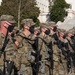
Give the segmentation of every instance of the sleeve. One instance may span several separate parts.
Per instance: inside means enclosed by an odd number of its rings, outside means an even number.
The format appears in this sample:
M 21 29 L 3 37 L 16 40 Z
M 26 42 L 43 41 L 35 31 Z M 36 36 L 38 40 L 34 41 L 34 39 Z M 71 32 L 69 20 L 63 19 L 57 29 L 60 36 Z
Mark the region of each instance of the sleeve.
M 38 50 L 41 50 L 42 48 L 43 42 L 39 37 L 38 39 Z
M 16 36 L 15 40 L 16 38 L 15 45 L 18 47 L 19 46 L 22 40 L 22 37 L 20 36 Z

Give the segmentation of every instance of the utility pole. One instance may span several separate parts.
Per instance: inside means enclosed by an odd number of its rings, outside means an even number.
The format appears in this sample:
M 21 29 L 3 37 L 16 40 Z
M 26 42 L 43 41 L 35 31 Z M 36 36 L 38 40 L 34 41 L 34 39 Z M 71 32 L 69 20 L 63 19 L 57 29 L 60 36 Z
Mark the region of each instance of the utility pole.
M 20 15 L 21 11 L 21 0 L 19 0 L 18 12 L 18 27 L 20 30 L 20 21 L 21 13 Z

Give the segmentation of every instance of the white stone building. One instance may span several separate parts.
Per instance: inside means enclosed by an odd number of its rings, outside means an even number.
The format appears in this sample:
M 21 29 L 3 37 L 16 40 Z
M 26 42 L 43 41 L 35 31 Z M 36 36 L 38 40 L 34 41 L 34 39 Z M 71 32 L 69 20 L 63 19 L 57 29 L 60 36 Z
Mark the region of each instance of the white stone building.
M 68 15 L 65 19 L 64 22 L 60 22 L 59 20 L 58 24 L 57 22 L 58 28 L 63 29 L 65 29 L 67 31 L 75 27 L 75 0 L 67 0 L 65 1 L 71 5 L 69 9 L 67 9 Z
M 66 2 L 70 4 L 70 8 L 68 10 L 67 8 L 68 16 L 66 17 L 70 18 L 73 18 L 75 15 L 75 0 L 66 0 Z
M 53 0 L 36 0 L 37 6 L 38 6 L 40 10 L 40 14 L 38 18 L 40 21 L 41 22 L 47 22 L 49 18 L 49 4 L 51 1 L 51 4 Z M 75 14 L 75 0 L 64 0 L 68 3 L 71 4 L 71 8 L 67 10 L 68 12 L 68 18 L 73 18 Z
M 37 3 L 37 7 L 39 7 L 40 10 L 40 13 L 38 18 L 40 20 L 41 23 L 44 23 L 47 22 L 49 18 L 49 2 L 50 0 L 36 0 L 36 3 Z M 52 1 L 52 0 L 51 0 Z
M 67 3 L 71 4 L 72 7 L 70 8 L 75 11 L 75 0 L 65 0 Z

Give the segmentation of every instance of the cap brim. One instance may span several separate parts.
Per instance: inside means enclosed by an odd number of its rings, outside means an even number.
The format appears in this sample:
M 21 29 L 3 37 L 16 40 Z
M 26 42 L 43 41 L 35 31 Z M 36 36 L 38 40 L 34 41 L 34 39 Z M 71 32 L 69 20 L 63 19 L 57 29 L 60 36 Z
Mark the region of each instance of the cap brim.
M 10 23 L 16 23 L 16 21 L 14 20 L 12 21 L 7 21 Z

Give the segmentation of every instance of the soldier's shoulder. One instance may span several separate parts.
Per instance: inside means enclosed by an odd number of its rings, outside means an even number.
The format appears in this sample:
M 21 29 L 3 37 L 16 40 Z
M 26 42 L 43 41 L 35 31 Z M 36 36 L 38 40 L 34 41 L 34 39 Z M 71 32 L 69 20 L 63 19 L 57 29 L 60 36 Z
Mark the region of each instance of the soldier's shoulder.
M 23 37 L 26 36 L 22 33 L 24 32 L 20 32 L 15 36 Z
M 43 38 L 42 34 L 41 33 L 36 37 Z
M 20 32 L 16 35 L 15 39 L 19 42 L 23 39 L 24 35 L 22 32 Z
M 49 43 L 52 39 L 52 37 L 48 35 L 47 34 L 46 38 Z

